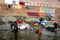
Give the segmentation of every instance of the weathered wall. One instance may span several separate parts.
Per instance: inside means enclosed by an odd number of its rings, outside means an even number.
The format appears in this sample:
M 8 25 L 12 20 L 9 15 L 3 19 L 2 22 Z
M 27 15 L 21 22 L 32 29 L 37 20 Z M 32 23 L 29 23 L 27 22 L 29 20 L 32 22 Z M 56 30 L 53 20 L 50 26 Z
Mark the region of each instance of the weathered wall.
M 25 9 L 23 5 L 22 4 L 22 8 L 20 9 L 13 9 L 15 8 L 9 9 L 8 10 L 7 5 L 4 5 L 0 4 L 1 8 L 0 11 L 0 15 L 6 15 L 4 16 L 14 15 L 23 16 L 27 16 L 27 12 L 38 12 L 40 16 L 44 16 L 46 14 L 44 13 L 40 13 L 40 7 L 39 6 L 35 6 L 33 10 L 29 10 Z M 59 14 L 60 12 L 60 8 L 55 8 L 55 14 Z
M 13 15 L 23 16 L 27 16 L 27 12 L 35 12 L 39 13 L 40 16 L 44 15 L 44 13 L 40 13 L 40 7 L 39 6 L 35 6 L 34 9 L 30 10 L 25 9 L 23 5 L 21 9 L 13 9 L 15 8 L 9 9 L 8 10 L 7 5 L 1 5 L 0 14 L 1 15 L 6 15 L 4 16 Z
M 5 0 L 0 0 L 0 4 L 5 4 Z

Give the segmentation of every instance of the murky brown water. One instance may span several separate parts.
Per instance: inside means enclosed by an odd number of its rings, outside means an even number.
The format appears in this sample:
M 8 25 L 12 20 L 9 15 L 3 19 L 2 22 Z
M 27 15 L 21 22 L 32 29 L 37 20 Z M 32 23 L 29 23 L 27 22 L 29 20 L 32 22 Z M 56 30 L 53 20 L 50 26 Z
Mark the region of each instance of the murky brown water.
M 16 33 L 9 31 L 0 31 L 0 40 L 38 40 L 38 36 L 37 33 L 36 33 L 32 31 L 20 31 L 17 33 Z M 39 38 L 42 40 L 60 40 L 60 37 L 58 36 L 53 35 L 49 35 L 41 34 L 43 35 Z
M 35 40 L 39 40 L 39 39 L 38 39 L 38 34 L 33 31 L 26 30 L 22 31 L 19 30 L 17 34 L 11 31 L 9 27 L 8 26 L 10 25 L 6 25 L 3 27 L 4 26 L 0 26 L 0 30 L 1 28 L 0 33 L 0 40 Z M 43 29 L 42 35 L 43 36 L 39 37 L 40 39 L 41 40 L 60 40 L 60 35 L 59 37 L 60 34 L 57 35 L 57 34 L 44 30 Z M 4 28 L 4 29 L 3 30 L 3 28 Z

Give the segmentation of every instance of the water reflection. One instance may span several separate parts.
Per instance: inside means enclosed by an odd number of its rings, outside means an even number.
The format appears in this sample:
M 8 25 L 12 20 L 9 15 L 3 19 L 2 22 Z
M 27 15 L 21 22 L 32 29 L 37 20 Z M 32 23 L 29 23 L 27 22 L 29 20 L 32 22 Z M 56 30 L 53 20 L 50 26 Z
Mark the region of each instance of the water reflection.
M 38 34 L 38 40 L 41 40 L 42 34 Z
M 12 35 L 10 35 L 10 40 L 18 40 L 18 31 L 17 33 L 13 32 L 12 31 Z
M 56 36 L 55 37 L 54 35 L 53 40 L 60 40 L 60 37 Z
M 14 33 L 14 39 L 17 40 L 18 40 L 18 33 Z
M 41 34 L 43 35 L 38 34 L 38 35 L 35 33 L 31 33 L 33 32 L 27 33 L 26 32 L 20 33 L 22 32 L 18 33 L 19 32 L 15 33 L 10 31 L 11 32 L 5 31 L 2 32 L 4 33 L 0 32 L 0 40 L 19 40 L 17 39 L 22 40 L 29 40 L 27 39 L 32 40 L 60 40 L 60 37 L 55 35 L 51 36 L 53 35 L 45 35 Z M 5 39 L 2 38 L 6 37 L 5 38 Z M 25 33 L 26 33 L 26 34 L 25 35 Z M 10 34 L 10 35 L 9 36 L 9 34 Z M 5 36 L 4 37 L 4 35 L 5 35 Z M 19 37 L 18 38 L 18 36 L 19 36 Z
M 57 40 L 57 36 L 55 36 L 54 35 L 53 40 Z
M 36 33 L 32 31 L 26 31 L 26 33 L 24 29 L 24 31 L 20 31 L 20 30 L 16 33 L 15 33 L 10 30 L 11 31 L 7 31 L 3 30 L 5 31 L 0 31 L 0 40 L 60 40 L 60 36 L 52 35 L 54 34 L 48 35 L 46 35 L 44 31 L 44 34 L 41 35 Z M 46 31 L 46 33 L 47 33 L 47 32 Z M 50 34 L 50 33 L 49 32 L 49 34 Z M 3 39 L 4 38 L 6 39 Z

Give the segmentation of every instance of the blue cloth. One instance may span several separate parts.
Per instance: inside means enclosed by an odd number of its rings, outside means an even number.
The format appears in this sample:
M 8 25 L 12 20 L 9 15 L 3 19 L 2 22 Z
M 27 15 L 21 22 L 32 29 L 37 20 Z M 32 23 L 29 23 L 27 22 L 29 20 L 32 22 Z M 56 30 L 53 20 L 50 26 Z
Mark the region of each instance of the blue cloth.
M 40 25 L 45 25 L 47 23 L 44 21 L 39 22 L 42 24 Z

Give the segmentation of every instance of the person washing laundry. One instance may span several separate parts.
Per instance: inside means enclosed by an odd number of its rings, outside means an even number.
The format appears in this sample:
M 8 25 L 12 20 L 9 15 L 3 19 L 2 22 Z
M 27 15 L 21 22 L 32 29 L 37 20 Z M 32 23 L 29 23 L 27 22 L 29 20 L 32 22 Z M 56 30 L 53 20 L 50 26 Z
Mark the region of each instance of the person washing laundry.
M 55 34 L 56 32 L 57 34 L 57 30 L 56 30 L 59 26 L 57 22 L 54 22 L 53 26 L 54 25 Z
M 39 29 L 35 31 L 38 35 L 38 40 L 40 40 L 42 35 L 42 30 L 40 26 Z
M 18 26 L 16 20 L 11 27 L 12 31 L 15 33 L 19 32 L 18 31 Z
M 46 23 L 44 19 L 42 18 L 41 18 L 39 23 L 42 27 L 43 28 L 44 28 Z

